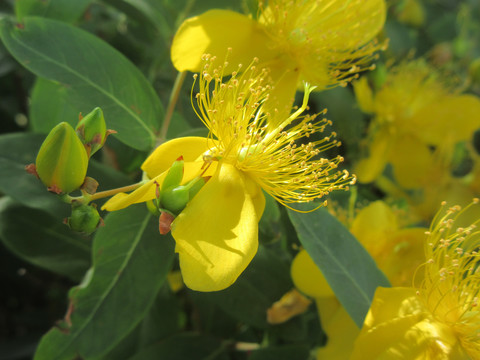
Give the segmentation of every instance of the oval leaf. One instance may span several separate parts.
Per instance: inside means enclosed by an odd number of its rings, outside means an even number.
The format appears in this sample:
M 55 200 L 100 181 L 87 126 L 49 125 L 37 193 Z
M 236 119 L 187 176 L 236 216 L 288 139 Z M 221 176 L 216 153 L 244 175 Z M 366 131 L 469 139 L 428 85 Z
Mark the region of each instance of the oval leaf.
M 36 80 L 31 93 L 29 113 L 30 127 L 32 131 L 46 134 L 59 123 L 64 121 L 67 122 L 75 128 L 78 123 L 81 109 L 74 105 L 75 100 L 68 88 L 57 82 L 53 82 L 39 77 Z
M 66 226 L 45 212 L 40 210 L 26 207 L 5 197 L 0 200 L 0 239 L 8 249 L 27 262 L 75 280 L 80 280 L 90 266 L 90 241 L 73 232 Z
M 309 213 L 301 213 L 289 210 L 288 214 L 297 232 L 300 241 L 322 272 L 339 300 L 358 326 L 362 327 L 366 315 L 369 309 L 375 290 L 379 286 L 390 287 L 389 282 L 383 273 L 379 270 L 374 261 L 368 253 L 352 234 L 333 216 L 325 209 L 320 209 Z
M 140 150 L 150 150 L 155 144 L 155 133 L 159 126 L 159 120 L 163 118 L 163 108 L 152 87 L 136 67 L 120 53 L 98 38 L 82 30 L 61 22 L 42 18 L 25 17 L 22 24 L 16 24 L 6 18 L 1 22 L 0 35 L 5 45 L 12 55 L 24 66 L 37 75 L 47 79 L 59 82 L 73 92 L 77 107 L 85 114 L 97 106 L 102 108 L 108 127 L 118 132 L 117 136 L 122 142 Z
M 151 215 L 142 204 L 107 215 L 105 226 L 99 229 L 94 239 L 93 252 L 93 267 L 82 283 L 69 291 L 70 305 L 64 320 L 46 334 L 42 339 L 35 355 L 36 360 L 53 360 L 81 358 L 88 359 L 103 356 L 125 337 L 141 321 L 152 304 L 172 265 L 174 254 L 174 242 L 170 236 L 161 237 L 158 232 L 158 220 Z
M 72 23 L 78 19 L 85 11 L 88 5 L 94 1 L 92 0 L 77 0 L 73 1 L 69 0 L 21 0 L 15 2 L 15 11 L 18 18 L 20 19 L 26 16 L 36 15 L 49 18 L 60 20 L 65 22 Z

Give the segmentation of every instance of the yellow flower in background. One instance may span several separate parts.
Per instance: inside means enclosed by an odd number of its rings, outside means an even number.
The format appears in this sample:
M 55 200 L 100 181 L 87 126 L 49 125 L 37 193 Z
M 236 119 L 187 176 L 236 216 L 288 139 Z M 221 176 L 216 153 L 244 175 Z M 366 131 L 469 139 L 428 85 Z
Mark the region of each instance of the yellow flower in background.
M 463 225 L 471 210 L 477 213 L 479 200 L 475 201 L 463 210 L 458 206 L 442 210 L 432 224 L 425 241 L 425 258 L 423 282 L 416 288 L 379 288 L 376 292 L 374 299 L 360 334 L 357 339 L 351 359 L 454 359 L 480 359 L 480 313 L 479 306 L 480 284 L 480 234 L 477 228 L 479 217 L 469 226 Z
M 261 60 L 260 65 L 270 67 L 275 84 L 271 97 L 276 99 L 275 106 L 292 103 L 296 89 L 304 81 L 316 86 L 320 90 L 338 85 L 344 85 L 359 72 L 368 68 L 375 52 L 382 47 L 374 39 L 383 27 L 386 15 L 385 0 L 317 0 L 269 0 L 267 6 L 264 1 L 259 1 L 259 11 L 256 18 L 227 10 L 210 10 L 203 14 L 186 20 L 179 28 L 173 40 L 171 51 L 171 59 L 177 70 L 199 72 L 202 68 L 201 56 L 207 53 L 216 55 L 220 59 L 225 59 L 229 47 L 232 52 L 231 59 L 235 61 L 233 65 L 225 68 L 225 76 L 236 70 L 235 65 L 239 63 L 248 64 L 254 56 Z
M 354 87 L 359 106 L 363 111 L 374 115 L 367 137 L 368 145 L 368 156 L 360 161 L 357 166 L 359 181 L 366 183 L 376 180 L 389 162 L 392 164 L 395 178 L 401 186 L 408 189 L 423 186 L 422 180 L 432 171 L 430 164 L 441 161 L 448 163 L 450 159 L 443 157 L 452 153 L 453 147 L 457 142 L 470 140 L 473 131 L 480 127 L 480 100 L 475 96 L 467 94 L 459 94 L 455 87 L 424 61 L 422 59 L 403 63 L 391 69 L 382 87 L 373 94 L 365 77 L 354 83 Z M 438 150 L 433 154 L 432 147 Z
M 198 115 L 210 131 L 209 138 L 191 137 L 174 139 L 159 146 L 145 161 L 142 168 L 151 180 L 130 194 L 118 194 L 107 202 L 103 207 L 109 211 L 118 210 L 135 203 L 147 201 L 156 198 L 156 183 L 161 185 L 171 165 L 179 156 L 183 156 L 185 163 L 184 184 L 199 176 L 207 175 L 212 176 L 173 221 L 171 229 L 179 255 L 181 272 L 186 285 L 194 290 L 205 291 L 221 290 L 231 285 L 246 267 L 256 253 L 258 245 L 258 223 L 264 210 L 265 200 L 262 189 L 285 205 L 316 200 L 337 189 L 347 189 L 355 180 L 347 173 L 336 168 L 343 159 L 339 156 L 332 160 L 322 158 L 319 152 L 340 145 L 337 141 L 321 136 L 329 121 L 316 115 L 302 115 L 307 108 L 308 96 L 312 89 L 307 87 L 302 106 L 286 118 L 277 119 L 278 114 L 264 113 L 264 106 L 268 99 L 271 88 L 267 80 L 269 71 L 251 66 L 239 75 L 235 71 L 227 82 L 222 82 L 223 68 L 213 68 L 213 58 L 205 61 L 205 66 L 198 79 L 199 91 L 194 98 Z M 278 126 L 268 126 L 273 120 Z
M 407 286 L 411 284 L 411 280 L 415 271 L 424 260 L 423 253 L 423 239 L 426 228 L 406 228 L 402 226 L 398 214 L 382 201 L 376 201 L 363 208 L 355 217 L 350 226 L 350 230 L 362 244 L 374 259 L 379 267 L 394 286 Z M 327 345 L 317 350 L 317 359 L 348 359 L 353 349 L 353 343 L 360 331 L 348 314 L 338 301 L 322 273 L 304 249 L 297 254 L 292 264 L 291 271 L 292 278 L 296 287 L 305 294 L 315 299 L 323 328 L 328 337 Z
M 423 60 L 421 59 L 400 64 L 390 70 L 383 85 L 374 93 L 369 86 L 365 77 L 354 83 L 354 87 L 358 103 L 362 110 L 374 116 L 364 143 L 367 154 L 357 163 L 355 170 L 360 182 L 367 183 L 375 181 L 390 195 L 406 198 L 412 208 L 421 219 L 430 221 L 436 210 L 436 205 L 443 199 L 465 204 L 472 198 L 473 193 L 463 194 L 462 185 L 452 174 L 454 148 L 458 143 L 471 141 L 473 132 L 480 127 L 480 98 L 469 94 L 460 94 L 455 85 Z M 392 165 L 393 187 L 385 183 L 381 176 L 387 164 Z

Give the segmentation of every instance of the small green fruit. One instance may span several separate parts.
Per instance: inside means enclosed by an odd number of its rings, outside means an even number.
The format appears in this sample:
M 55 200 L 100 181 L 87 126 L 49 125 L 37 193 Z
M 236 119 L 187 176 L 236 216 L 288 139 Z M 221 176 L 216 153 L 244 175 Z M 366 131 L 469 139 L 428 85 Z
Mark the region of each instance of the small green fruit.
M 94 206 L 81 204 L 83 205 L 73 205 L 72 210 L 72 214 L 70 218 L 68 218 L 67 223 L 72 230 L 89 234 L 96 230 L 101 220 L 100 216 L 97 210 Z

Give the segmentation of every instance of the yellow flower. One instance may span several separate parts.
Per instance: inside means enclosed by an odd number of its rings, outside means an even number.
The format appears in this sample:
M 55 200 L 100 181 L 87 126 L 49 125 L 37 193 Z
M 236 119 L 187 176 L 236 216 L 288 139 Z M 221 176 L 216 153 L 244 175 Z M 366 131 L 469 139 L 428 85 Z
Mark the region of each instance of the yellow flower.
M 463 210 L 457 206 L 441 211 L 432 223 L 425 242 L 426 261 L 424 265 L 424 278 L 418 288 L 379 288 L 376 293 L 373 302 L 355 346 L 351 359 L 429 359 L 480 359 L 480 312 L 478 305 L 480 290 L 480 234 L 475 226 L 480 222 L 478 218 L 471 225 L 465 226 L 464 222 L 469 216 L 471 211 L 477 211 L 479 201 L 477 199 Z
M 261 58 L 261 66 L 268 66 L 272 71 L 272 76 L 277 86 L 271 95 L 279 100 L 274 104 L 291 104 L 296 88 L 304 81 L 316 86 L 319 90 L 338 85 L 344 85 L 359 72 L 365 69 L 374 57 L 373 53 L 383 47 L 373 40 L 383 27 L 386 15 L 385 0 L 317 0 L 269 0 L 266 6 L 264 1 L 259 1 L 259 10 L 256 21 L 253 17 L 226 10 L 211 10 L 201 15 L 186 20 L 179 28 L 173 40 L 171 51 L 171 59 L 178 71 L 201 71 L 201 56 L 207 53 L 217 55 L 219 59 L 225 59 L 228 48 L 232 49 L 232 59 L 237 63 L 248 64 L 253 57 Z M 227 66 L 225 75 L 237 69 L 232 66 Z
M 404 286 L 411 283 L 411 279 L 416 269 L 423 261 L 423 246 L 424 228 L 405 228 L 400 225 L 399 216 L 387 205 L 381 201 L 376 201 L 361 210 L 355 217 L 349 229 L 362 244 L 374 259 L 379 267 L 385 274 L 394 286 Z M 341 304 L 337 299 L 322 273 L 305 250 L 301 250 L 297 255 L 292 263 L 291 274 L 296 287 L 307 295 L 315 298 L 323 329 L 328 337 L 327 345 L 317 350 L 317 359 L 348 359 L 353 349 L 353 343 L 360 331 Z
M 438 204 L 439 196 L 444 199 L 451 195 L 453 187 L 457 187 L 451 172 L 454 148 L 457 143 L 470 140 L 474 131 L 480 127 L 480 101 L 478 97 L 468 94 L 459 94 L 457 87 L 421 59 L 403 63 L 391 69 L 382 87 L 375 94 L 371 91 L 365 77 L 354 83 L 355 93 L 361 109 L 374 115 L 365 142 L 367 153 L 357 164 L 355 170 L 359 180 L 364 183 L 378 181 L 387 164 L 391 164 L 394 184 L 398 185 L 403 197 L 407 197 L 410 204 L 422 218 L 430 220 L 436 210 L 431 204 Z M 394 195 L 390 189 L 384 188 L 389 194 Z
M 430 147 L 437 147 L 441 154 L 451 153 L 452 147 L 456 142 L 469 140 L 474 130 L 480 127 L 480 100 L 473 95 L 461 94 L 436 71 L 421 59 L 400 64 L 389 71 L 385 84 L 373 95 L 364 77 L 353 85 L 362 111 L 373 113 L 375 117 L 370 126 L 368 135 L 369 147 L 368 156 L 360 161 L 357 167 L 359 182 L 370 182 L 378 178 L 388 162 L 392 163 L 395 177 L 401 186 L 408 188 L 416 188 L 431 171 L 430 167 L 425 165 L 436 161 Z
M 340 144 L 329 137 L 319 137 L 330 121 L 315 115 L 300 116 L 307 108 L 308 95 L 312 88 L 307 88 L 302 106 L 287 118 L 276 119 L 277 114 L 264 113 L 264 106 L 271 88 L 267 80 L 268 71 L 251 66 L 239 76 L 235 72 L 227 82 L 222 83 L 223 69 L 212 67 L 213 59 L 209 59 L 199 78 L 199 91 L 195 98 L 197 113 L 210 131 L 209 138 L 191 137 L 175 139 L 161 145 L 147 159 L 141 167 L 151 180 L 131 194 L 118 194 L 107 202 L 104 207 L 110 211 L 155 198 L 156 183 L 161 184 L 172 162 L 182 154 L 185 162 L 183 184 L 202 174 L 212 176 L 174 220 L 171 227 L 180 261 L 181 270 L 186 285 L 194 290 L 207 291 L 221 290 L 231 285 L 246 267 L 256 253 L 258 245 L 258 223 L 263 212 L 265 201 L 262 189 L 285 205 L 316 200 L 336 189 L 345 189 L 355 180 L 345 171 L 336 168 L 343 159 L 339 156 L 332 160 L 321 158 L 320 152 Z M 272 120 L 279 125 L 275 127 L 269 125 Z

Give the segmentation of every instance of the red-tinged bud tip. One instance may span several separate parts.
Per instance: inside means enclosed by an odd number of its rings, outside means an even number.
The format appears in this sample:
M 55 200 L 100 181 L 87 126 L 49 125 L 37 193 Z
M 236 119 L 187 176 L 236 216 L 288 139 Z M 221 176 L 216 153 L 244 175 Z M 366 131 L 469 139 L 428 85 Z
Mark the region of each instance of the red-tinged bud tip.
M 183 161 L 184 159 L 182 154 L 181 156 L 176 159 L 176 161 Z
M 161 214 L 159 218 L 159 231 L 161 235 L 166 235 L 171 229 L 171 225 L 175 218 L 176 217 L 167 212 L 161 212 Z

